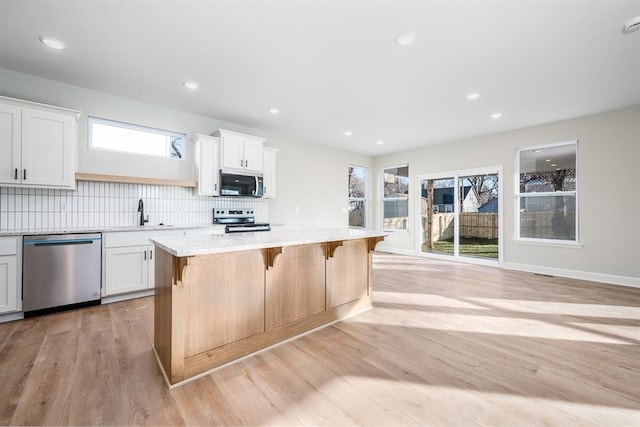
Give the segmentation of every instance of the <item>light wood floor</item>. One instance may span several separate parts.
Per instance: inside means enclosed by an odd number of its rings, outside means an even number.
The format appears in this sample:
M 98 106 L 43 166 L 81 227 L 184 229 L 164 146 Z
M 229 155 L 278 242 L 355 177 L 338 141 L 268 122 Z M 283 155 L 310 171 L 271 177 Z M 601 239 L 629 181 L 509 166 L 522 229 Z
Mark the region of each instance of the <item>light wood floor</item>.
M 248 359 L 169 392 L 152 353 L 152 297 L 25 320 L 0 324 L 0 424 L 91 425 L 432 425 L 494 426 L 539 425 L 596 425 L 615 426 L 640 425 L 640 290 L 401 256 L 375 254 L 374 309 Z

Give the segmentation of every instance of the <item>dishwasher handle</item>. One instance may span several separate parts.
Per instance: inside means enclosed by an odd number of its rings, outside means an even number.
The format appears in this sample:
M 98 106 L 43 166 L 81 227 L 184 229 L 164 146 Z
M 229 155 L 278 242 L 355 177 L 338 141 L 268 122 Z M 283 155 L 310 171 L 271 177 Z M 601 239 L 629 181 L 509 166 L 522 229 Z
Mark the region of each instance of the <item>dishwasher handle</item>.
M 94 240 L 69 240 L 67 241 L 61 241 L 41 242 L 33 243 L 34 246 L 56 246 L 71 245 L 92 244 Z

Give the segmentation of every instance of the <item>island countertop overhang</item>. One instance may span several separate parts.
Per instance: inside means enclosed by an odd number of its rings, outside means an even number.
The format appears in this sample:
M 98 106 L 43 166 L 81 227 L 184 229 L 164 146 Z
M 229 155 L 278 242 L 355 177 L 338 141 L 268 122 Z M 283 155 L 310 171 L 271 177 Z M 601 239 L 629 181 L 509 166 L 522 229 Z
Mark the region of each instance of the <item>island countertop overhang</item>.
M 184 257 L 241 251 L 309 244 L 333 241 L 340 241 L 384 237 L 389 233 L 379 231 L 331 228 L 331 229 L 287 230 L 281 230 L 265 232 L 241 233 L 219 235 L 160 237 L 151 239 L 156 246 L 177 257 Z

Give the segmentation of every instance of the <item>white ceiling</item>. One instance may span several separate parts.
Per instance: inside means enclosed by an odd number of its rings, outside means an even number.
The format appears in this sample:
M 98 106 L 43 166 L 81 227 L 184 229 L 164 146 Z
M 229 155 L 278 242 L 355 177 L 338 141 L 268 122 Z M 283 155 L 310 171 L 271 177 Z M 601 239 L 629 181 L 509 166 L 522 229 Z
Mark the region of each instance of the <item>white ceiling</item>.
M 640 0 L 153 0 L 1 0 L 0 5 L 0 67 L 260 129 L 270 133 L 374 155 L 549 122 L 640 104 L 640 32 L 621 34 L 624 23 L 640 14 Z M 63 52 L 50 51 L 37 40 L 45 34 L 63 41 L 69 47 Z M 400 47 L 394 40 L 405 31 L 415 31 L 415 43 Z M 181 85 L 186 80 L 196 81 L 201 87 L 192 93 Z M 467 101 L 467 93 L 480 92 L 479 100 Z M 495 121 L 488 116 L 501 111 L 504 117 Z M 281 114 L 273 115 L 267 111 L 276 106 Z

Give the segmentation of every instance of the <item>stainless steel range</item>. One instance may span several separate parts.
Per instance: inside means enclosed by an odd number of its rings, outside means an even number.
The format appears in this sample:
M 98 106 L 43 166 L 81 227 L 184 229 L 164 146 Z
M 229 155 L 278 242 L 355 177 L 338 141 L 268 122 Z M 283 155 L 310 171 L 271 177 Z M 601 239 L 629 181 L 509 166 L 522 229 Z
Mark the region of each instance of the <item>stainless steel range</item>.
M 213 224 L 226 224 L 225 233 L 245 232 L 270 231 L 270 225 L 267 223 L 255 223 L 255 211 L 251 209 L 217 208 L 213 208 Z

